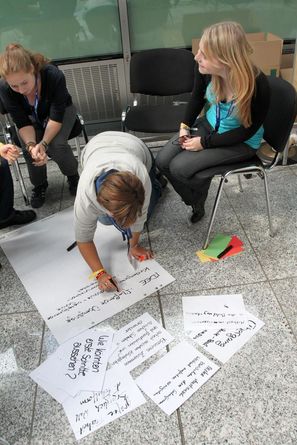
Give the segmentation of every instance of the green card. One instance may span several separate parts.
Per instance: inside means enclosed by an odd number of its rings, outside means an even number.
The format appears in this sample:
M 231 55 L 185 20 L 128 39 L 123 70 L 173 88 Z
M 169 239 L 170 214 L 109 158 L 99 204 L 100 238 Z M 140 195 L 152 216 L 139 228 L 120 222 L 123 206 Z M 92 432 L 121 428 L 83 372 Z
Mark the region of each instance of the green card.
M 230 241 L 232 237 L 228 235 L 219 234 L 218 233 L 210 243 L 208 247 L 202 252 L 206 255 L 213 258 L 217 258 L 218 255 L 226 248 Z

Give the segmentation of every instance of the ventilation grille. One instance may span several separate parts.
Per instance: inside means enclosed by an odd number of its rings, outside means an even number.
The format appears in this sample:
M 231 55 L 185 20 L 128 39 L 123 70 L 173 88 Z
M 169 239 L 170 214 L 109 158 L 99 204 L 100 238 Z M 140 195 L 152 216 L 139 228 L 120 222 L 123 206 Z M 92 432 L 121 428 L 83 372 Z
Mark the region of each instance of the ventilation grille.
M 64 74 L 66 79 L 67 87 L 72 97 L 74 103 L 86 122 L 101 121 L 120 120 L 122 111 L 126 106 L 127 98 L 124 73 L 123 60 L 118 60 L 90 62 L 81 64 L 63 65 L 58 67 Z

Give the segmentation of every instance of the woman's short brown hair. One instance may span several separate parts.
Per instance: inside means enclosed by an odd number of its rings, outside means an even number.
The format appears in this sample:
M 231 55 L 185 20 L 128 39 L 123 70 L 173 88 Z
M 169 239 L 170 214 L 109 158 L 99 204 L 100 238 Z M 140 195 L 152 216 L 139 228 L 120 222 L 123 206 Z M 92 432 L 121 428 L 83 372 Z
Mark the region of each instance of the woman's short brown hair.
M 103 182 L 97 195 L 97 202 L 113 215 L 112 216 L 121 227 L 127 228 L 134 224 L 138 217 L 141 216 L 145 197 L 145 193 L 143 185 L 139 178 L 130 172 L 117 172 L 109 175 Z

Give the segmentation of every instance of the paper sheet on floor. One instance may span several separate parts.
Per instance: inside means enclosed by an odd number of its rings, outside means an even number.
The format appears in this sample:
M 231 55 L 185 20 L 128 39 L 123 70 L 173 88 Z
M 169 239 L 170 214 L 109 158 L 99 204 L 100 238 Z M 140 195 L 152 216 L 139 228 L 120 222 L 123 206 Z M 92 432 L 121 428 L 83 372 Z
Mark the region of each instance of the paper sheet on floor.
M 74 396 L 80 391 L 84 390 L 89 391 L 101 391 L 104 380 L 112 343 L 113 335 L 110 331 L 99 331 L 90 329 L 64 343 L 46 360 L 29 375 L 35 381 L 61 403 L 69 395 Z
M 128 324 L 116 332 L 114 336 L 114 344 L 115 350 L 109 359 L 109 364 L 112 366 L 122 363 L 129 371 L 140 365 L 141 363 L 171 342 L 173 338 L 156 320 L 147 313 L 145 313 Z
M 120 365 L 114 367 L 107 371 L 103 389 L 101 392 L 82 392 L 74 398 L 69 398 L 63 402 L 63 406 L 76 438 L 78 440 L 97 430 L 101 427 L 126 414 L 143 404 L 146 400 L 126 369 Z
M 190 296 L 182 298 L 183 309 L 184 325 L 185 331 L 198 331 L 202 329 L 215 329 L 218 327 L 227 328 L 230 326 L 247 326 L 247 317 L 243 299 L 241 294 L 229 294 L 227 295 Z
M 135 272 L 127 258 L 127 247 L 120 233 L 113 227 L 99 224 L 95 236 L 95 242 L 104 266 L 116 279 L 121 291 L 112 293 L 100 292 L 96 281 L 89 282 L 88 278 L 90 271 L 76 247 L 68 253 L 66 249 L 73 241 L 73 209 L 71 208 L 47 218 L 30 224 L 2 237 L 0 244 L 10 262 L 46 323 L 54 336 L 61 343 L 94 325 L 108 318 L 174 281 L 173 277 L 167 272 L 154 260 L 150 260 L 140 263 Z
M 246 312 L 248 323 L 247 321 L 247 326 L 239 327 L 241 326 L 233 327 L 229 326 L 228 328 L 217 328 L 217 330 L 209 330 L 205 328 L 197 332 L 189 332 L 188 335 L 201 346 L 220 361 L 224 364 L 247 342 L 264 326 L 264 322 L 248 312 Z
M 209 359 L 199 352 L 191 345 L 184 341 L 176 346 L 168 353 L 136 379 L 136 382 L 145 393 L 168 415 L 172 414 L 179 407 L 211 377 L 219 368 L 216 364 L 212 363 Z

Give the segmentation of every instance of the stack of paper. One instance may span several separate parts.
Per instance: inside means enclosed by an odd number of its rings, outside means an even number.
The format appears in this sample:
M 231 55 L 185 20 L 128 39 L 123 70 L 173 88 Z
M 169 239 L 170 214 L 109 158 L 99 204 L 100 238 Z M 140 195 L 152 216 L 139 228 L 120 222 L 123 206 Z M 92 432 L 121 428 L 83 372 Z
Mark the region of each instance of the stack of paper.
M 243 244 L 241 240 L 235 235 L 231 236 L 221 234 L 217 234 L 206 249 L 204 250 L 197 251 L 196 254 L 202 263 L 212 261 L 210 262 L 214 262 L 237 254 L 243 251 Z
M 98 331 L 94 329 L 90 329 L 60 345 L 56 351 L 36 369 L 30 374 L 31 378 L 53 397 L 62 404 L 77 439 L 84 437 L 90 433 L 133 410 L 145 402 L 145 400 L 136 384 L 128 372 L 137 366 L 171 342 L 173 338 L 160 324 L 147 313 L 145 313 L 117 331 Z M 112 368 L 107 370 L 108 363 Z
M 233 354 L 239 350 L 255 333 L 263 327 L 264 323 L 248 312 L 246 311 L 243 300 L 242 295 L 238 294 L 232 295 L 195 296 L 187 297 L 183 297 L 184 329 L 192 339 L 223 363 L 227 362 Z

